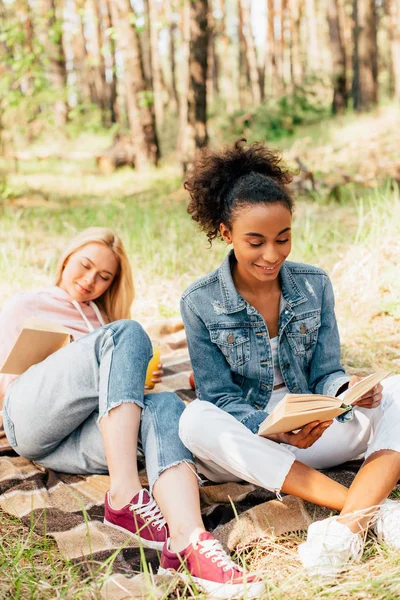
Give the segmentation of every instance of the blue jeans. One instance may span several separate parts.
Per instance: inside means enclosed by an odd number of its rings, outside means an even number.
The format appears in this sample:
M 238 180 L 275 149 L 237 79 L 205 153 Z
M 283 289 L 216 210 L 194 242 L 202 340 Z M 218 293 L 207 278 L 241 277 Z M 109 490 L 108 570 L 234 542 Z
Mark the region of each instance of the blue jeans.
M 130 320 L 120 320 L 100 328 L 53 354 L 21 375 L 10 387 L 6 395 L 4 410 L 4 427 L 8 440 L 18 454 L 34 461 L 45 467 L 64 472 L 79 474 L 104 473 L 108 472 L 101 432 L 98 421 L 112 409 L 123 403 L 136 403 L 142 410 L 139 438 L 139 449 L 144 453 L 150 489 L 164 470 L 181 462 L 194 463 L 193 457 L 180 440 L 178 432 L 178 424 L 185 405 L 175 394 L 167 392 L 144 394 L 144 385 L 147 366 L 152 354 L 152 347 L 148 336 L 138 323 Z

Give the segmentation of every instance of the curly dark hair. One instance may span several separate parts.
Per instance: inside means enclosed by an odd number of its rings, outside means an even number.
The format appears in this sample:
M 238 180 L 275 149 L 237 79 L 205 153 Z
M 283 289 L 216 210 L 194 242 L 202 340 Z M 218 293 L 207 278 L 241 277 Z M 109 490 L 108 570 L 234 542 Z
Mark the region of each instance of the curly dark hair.
M 218 151 L 213 151 L 207 148 L 201 150 L 184 184 L 190 195 L 190 200 L 187 211 L 207 235 L 209 242 L 220 236 L 219 226 L 221 222 L 230 227 L 236 210 L 244 205 L 255 204 L 282 203 L 291 213 L 293 209 L 293 200 L 286 186 L 292 179 L 290 172 L 281 162 L 281 154 L 268 149 L 261 141 L 246 145 L 246 139 L 240 139 L 232 146 L 228 146 Z

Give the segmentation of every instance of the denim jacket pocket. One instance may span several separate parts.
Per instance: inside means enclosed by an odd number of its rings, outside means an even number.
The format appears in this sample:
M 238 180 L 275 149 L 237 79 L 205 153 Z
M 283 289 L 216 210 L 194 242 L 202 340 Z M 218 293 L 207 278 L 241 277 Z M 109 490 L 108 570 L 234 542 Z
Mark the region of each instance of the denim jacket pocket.
M 231 328 L 222 329 L 218 328 L 210 331 L 210 335 L 212 342 L 216 344 L 220 349 L 231 367 L 238 367 L 243 365 L 250 360 L 250 333 L 248 329 L 244 328 L 240 328 L 230 327 Z
M 289 343 L 295 355 L 305 355 L 312 350 L 316 343 L 318 338 L 318 332 L 320 325 L 320 312 L 318 311 L 312 313 L 307 313 L 303 315 L 299 315 L 286 326 L 285 332 Z

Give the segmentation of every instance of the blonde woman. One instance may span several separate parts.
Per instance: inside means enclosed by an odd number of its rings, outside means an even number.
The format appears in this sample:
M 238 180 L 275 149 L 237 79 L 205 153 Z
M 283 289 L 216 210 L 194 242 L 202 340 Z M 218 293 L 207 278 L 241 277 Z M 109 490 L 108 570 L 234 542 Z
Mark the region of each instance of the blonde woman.
M 204 530 L 200 510 L 197 478 L 193 466 L 193 457 L 178 438 L 178 423 L 185 404 L 173 393 L 146 394 L 144 389 L 147 366 L 152 354 L 151 342 L 139 324 L 129 319 L 134 294 L 131 269 L 121 240 L 109 228 L 88 228 L 76 236 L 62 254 L 57 268 L 56 285 L 38 291 L 19 293 L 10 299 L 0 314 L 2 337 L 0 360 L 2 364 L 22 328 L 25 317 L 36 317 L 61 324 L 69 329 L 75 341 L 29 369 L 17 378 L 0 374 L 0 400 L 4 397 L 4 427 L 8 440 L 18 454 L 54 470 L 82 474 L 110 472 L 110 489 L 105 498 L 105 523 L 133 535 L 142 545 L 162 551 L 161 562 L 164 573 L 182 569 L 206 590 L 221 598 L 228 598 L 246 589 L 250 597 L 258 597 L 262 582 L 246 576 L 230 559 L 216 540 Z M 150 490 L 143 489 L 138 476 L 137 461 L 138 448 L 145 454 Z M 155 371 L 153 380 L 158 381 L 162 371 Z

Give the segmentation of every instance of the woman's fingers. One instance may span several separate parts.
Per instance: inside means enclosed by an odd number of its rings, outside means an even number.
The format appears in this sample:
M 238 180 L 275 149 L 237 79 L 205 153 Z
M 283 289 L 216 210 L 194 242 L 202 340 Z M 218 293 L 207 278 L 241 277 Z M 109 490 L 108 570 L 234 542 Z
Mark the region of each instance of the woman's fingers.
M 360 407 L 367 408 L 374 408 L 380 405 L 382 398 L 383 387 L 380 383 L 370 390 L 355 403 L 355 405 Z
M 303 449 L 307 448 L 314 444 L 322 435 L 327 428 L 331 425 L 333 421 L 325 421 L 323 422 L 315 421 L 308 424 L 302 428 L 299 432 L 295 433 L 291 433 L 287 434 L 288 439 L 287 443 Z

